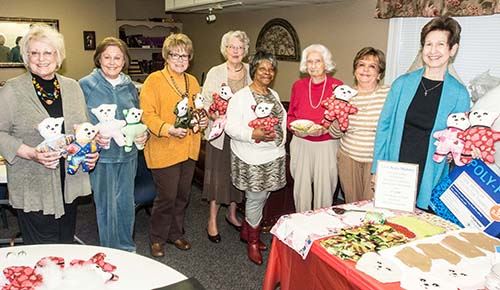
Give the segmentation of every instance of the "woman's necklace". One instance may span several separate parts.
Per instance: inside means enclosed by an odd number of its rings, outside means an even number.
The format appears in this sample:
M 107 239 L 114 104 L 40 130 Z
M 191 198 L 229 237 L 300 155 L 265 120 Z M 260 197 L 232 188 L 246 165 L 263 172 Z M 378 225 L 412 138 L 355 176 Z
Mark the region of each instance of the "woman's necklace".
M 239 72 L 243 70 L 244 66 L 241 62 L 240 65 L 241 65 L 240 68 L 236 69 L 233 68 L 228 65 L 230 64 L 226 65 L 231 68 L 233 71 L 234 72 Z
M 431 91 L 437 88 L 441 85 L 442 85 L 443 82 L 439 82 L 438 84 L 433 87 L 429 89 L 426 88 L 424 84 L 423 79 L 422 79 L 420 83 L 421 83 L 421 85 L 424 90 L 424 96 L 427 96 L 429 91 Z
M 268 90 L 267 87 L 262 90 L 261 89 L 260 87 L 257 87 L 253 82 L 250 86 L 250 87 L 252 90 L 254 92 L 262 96 L 266 96 L 268 94 Z
M 36 79 L 35 77 L 32 77 L 32 82 L 34 86 L 36 92 L 39 97 L 48 105 L 50 105 L 54 103 L 54 101 L 58 99 L 60 95 L 60 86 L 58 81 L 56 77 L 53 82 L 54 88 L 54 92 L 52 93 L 47 92 L 40 84 Z
M 174 79 L 167 66 L 167 71 L 169 75 L 170 79 L 170 80 L 166 78 L 166 76 L 162 73 L 166 79 L 168 84 L 169 84 L 174 91 L 182 97 L 180 98 L 189 97 L 189 80 L 184 72 L 183 75 L 185 84 L 185 88 L 184 93 L 182 93 Z
M 323 87 L 319 102 L 318 101 L 317 105 L 313 105 L 312 100 L 312 94 L 311 89 L 312 83 L 312 79 L 311 77 L 309 81 L 308 94 L 310 105 L 313 109 L 317 109 L 321 104 L 324 96 L 327 80 L 326 78 L 325 78 Z

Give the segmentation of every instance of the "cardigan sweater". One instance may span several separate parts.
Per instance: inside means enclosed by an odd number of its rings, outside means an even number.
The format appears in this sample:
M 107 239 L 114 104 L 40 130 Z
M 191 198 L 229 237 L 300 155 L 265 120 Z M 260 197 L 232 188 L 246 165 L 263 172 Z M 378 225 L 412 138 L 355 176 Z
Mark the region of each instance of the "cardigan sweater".
M 212 67 L 208 72 L 202 89 L 202 93 L 204 97 L 204 108 L 208 113 L 209 107 L 213 104 L 213 99 L 212 94 L 216 92 L 218 93 L 222 83 L 228 84 L 228 71 L 226 62 L 222 63 L 222 64 Z M 221 136 L 211 141 L 210 140 L 210 144 L 220 150 L 224 149 L 223 148 L 224 140 L 224 133 Z M 212 128 L 213 121 L 209 119 L 209 125 L 205 131 L 205 135 L 208 139 L 210 132 L 210 128 Z M 249 73 L 246 73 L 246 79 L 248 85 L 252 82 Z M 249 72 L 249 65 L 243 62 L 246 71 Z
M 64 207 L 60 173 L 59 169 L 54 170 L 46 168 L 38 162 L 21 158 L 16 155 L 18 150 L 22 144 L 35 148 L 43 139 L 36 129 L 39 123 L 49 115 L 41 103 L 33 87 L 31 74 L 28 72 L 9 80 L 0 90 L 0 107 L 4 110 L 0 116 L 0 154 L 8 161 L 7 170 L 9 194 L 9 200 L 12 206 L 17 209 L 22 209 L 26 212 L 35 211 L 42 211 L 45 215 L 54 214 L 57 219 L 64 214 Z M 63 103 L 64 129 L 67 134 L 73 133 L 73 125 L 87 121 L 85 100 L 81 89 L 76 81 L 56 74 L 60 86 Z M 89 195 L 91 192 L 88 174 L 80 170 L 74 175 L 66 177 L 64 183 L 64 199 L 66 203 L 72 203 L 78 196 Z
M 332 96 L 333 90 L 332 86 L 342 85 L 343 82 L 330 76 L 326 76 L 326 84 L 322 82 L 318 84 L 311 83 L 311 96 L 309 96 L 309 83 L 311 79 L 310 77 L 297 80 L 292 87 L 289 106 L 288 110 L 287 123 L 288 128 L 290 128 L 290 123 L 299 119 L 305 119 L 310 120 L 317 124 L 321 124 L 325 112 L 325 108 L 321 104 L 323 101 L 328 99 Z M 313 142 L 323 141 L 333 139 L 327 132 L 320 136 L 307 136 L 303 138 Z M 325 88 L 323 98 L 321 98 L 323 90 L 323 86 Z M 313 109 L 313 105 L 318 107 L 314 108 Z
M 285 155 L 286 129 L 286 110 L 283 108 L 284 115 L 281 127 L 283 131 L 283 140 L 278 146 L 273 142 L 261 142 L 257 143 L 252 138 L 253 128 L 249 127 L 249 122 L 257 117 L 252 108 L 256 103 L 250 88 L 246 86 L 235 94 L 229 103 L 227 111 L 227 121 L 225 129 L 227 134 L 231 137 L 231 149 L 234 154 L 245 163 L 252 165 L 258 165 L 267 163 Z M 274 90 L 270 89 L 271 92 L 281 106 L 280 98 Z
M 424 72 L 424 68 L 405 74 L 395 80 L 388 95 L 380 116 L 377 128 L 372 169 L 372 173 L 376 173 L 377 164 L 378 160 L 399 161 L 399 155 L 405 120 L 408 108 L 418 88 Z M 456 79 L 448 72 L 446 72 L 443 85 L 442 93 L 434 125 L 432 129 L 431 136 L 437 131 L 445 129 L 448 115 L 452 113 L 469 111 L 470 105 L 470 99 L 469 94 L 465 86 Z M 435 152 L 436 146 L 431 138 L 427 144 L 421 144 L 428 147 L 425 168 L 419 170 L 424 170 L 417 201 L 417 206 L 424 209 L 428 208 L 429 203 L 432 190 L 444 176 L 448 175 L 449 165 L 446 163 L 437 163 L 432 160 L 433 153 Z
M 95 125 L 100 122 L 97 118 L 91 111 L 93 108 L 97 108 L 102 104 L 117 104 L 117 109 L 115 118 L 119 120 L 125 120 L 123 109 L 138 108 L 138 93 L 129 76 L 122 73 L 119 76 L 121 82 L 115 86 L 105 79 L 101 69 L 94 69 L 92 73 L 81 79 L 79 83 L 84 93 L 90 122 Z M 137 158 L 137 150 L 134 145 L 131 152 L 125 152 L 124 148 L 120 147 L 112 140 L 109 149 L 101 150 L 99 162 L 104 163 L 118 163 L 127 162 Z
M 180 163 L 189 159 L 198 160 L 201 138 L 200 132 L 195 134 L 189 128 L 187 135 L 182 139 L 175 137 L 169 135 L 168 130 L 175 123 L 176 115 L 173 113 L 177 103 L 181 98 L 167 80 L 169 74 L 166 68 L 149 75 L 142 86 L 140 96 L 140 106 L 143 111 L 142 121 L 147 126 L 150 131 L 151 135 L 145 146 L 144 153 L 148 168 L 154 169 L 165 168 Z M 200 92 L 199 84 L 194 76 L 186 74 L 189 84 L 188 90 L 189 94 L 188 108 L 193 108 L 193 96 Z

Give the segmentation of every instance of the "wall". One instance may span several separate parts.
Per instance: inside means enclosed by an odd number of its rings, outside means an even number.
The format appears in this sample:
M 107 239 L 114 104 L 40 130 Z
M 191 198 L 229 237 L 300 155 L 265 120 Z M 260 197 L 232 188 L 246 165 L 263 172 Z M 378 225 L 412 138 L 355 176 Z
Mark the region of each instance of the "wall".
M 60 73 L 75 79 L 81 78 L 90 72 L 93 67 L 93 62 L 92 58 L 94 51 L 83 51 L 83 31 L 95 31 L 97 43 L 107 36 L 116 36 L 117 32 L 116 25 L 116 11 L 115 0 L 96 0 L 74 1 L 62 0 L 40 1 L 31 0 L 21 1 L 14 1 L 0 0 L 1 15 L 11 17 L 49 18 L 59 20 L 60 30 L 65 38 L 66 52 L 67 56 Z M 4 68 L 0 68 L 0 80 L 5 80 L 21 73 L 24 72 L 24 69 Z
M 376 0 L 347 0 L 321 6 L 303 6 L 237 13 L 217 13 L 217 21 L 212 24 L 205 23 L 205 14 L 189 15 L 175 15 L 183 24 L 184 32 L 192 38 L 195 48 L 195 57 L 190 70 L 200 81 L 202 73 L 207 71 L 212 66 L 222 62 L 219 50 L 220 40 L 223 34 L 229 30 L 239 29 L 247 32 L 251 40 L 251 54 L 255 49 L 255 44 L 259 31 L 268 20 L 275 18 L 283 18 L 289 21 L 295 29 L 299 37 L 301 49 L 313 43 L 320 43 L 325 45 L 331 50 L 334 60 L 337 64 L 337 72 L 334 76 L 352 85 L 352 60 L 357 51 L 364 46 L 373 46 L 386 51 L 388 32 L 388 20 L 373 19 Z M 299 63 L 280 61 L 274 87 L 278 92 L 283 100 L 288 100 L 292 83 L 299 77 Z

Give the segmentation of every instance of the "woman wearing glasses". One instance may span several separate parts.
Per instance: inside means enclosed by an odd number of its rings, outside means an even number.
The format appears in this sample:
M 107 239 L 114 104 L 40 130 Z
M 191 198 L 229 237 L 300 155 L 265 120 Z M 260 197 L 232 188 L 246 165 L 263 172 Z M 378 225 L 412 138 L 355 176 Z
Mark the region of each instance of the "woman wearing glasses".
M 74 175 L 65 175 L 65 161 L 61 156 L 61 152 L 35 148 L 44 140 L 36 131 L 39 123 L 49 117 L 58 118 L 63 116 L 64 120 L 62 131 L 69 134 L 73 132 L 74 125 L 87 121 L 85 100 L 81 89 L 77 82 L 56 73 L 65 58 L 65 49 L 63 36 L 54 29 L 46 25 L 33 25 L 22 39 L 20 45 L 23 60 L 28 72 L 10 80 L 0 90 L 0 106 L 3 110 L 0 116 L 0 154 L 8 161 L 7 172 L 9 181 L 8 185 L 10 202 L 17 211 L 21 233 L 25 244 L 60 243 L 72 243 L 76 224 L 76 198 L 91 193 L 88 174 L 80 170 Z M 94 168 L 99 154 L 87 154 L 86 161 L 90 169 Z
M 208 142 L 206 146 L 205 172 L 203 190 L 203 196 L 209 203 L 209 218 L 207 226 L 207 234 L 208 238 L 211 242 L 218 243 L 221 239 L 217 225 L 217 214 L 221 204 L 229 205 L 228 212 L 225 219 L 228 223 L 236 229 L 240 231 L 241 223 L 236 216 L 236 203 L 242 202 L 242 192 L 237 189 L 232 185 L 230 177 L 230 139 L 227 135 L 223 134 L 217 138 Z M 230 31 L 223 35 L 221 42 L 220 50 L 226 61 L 219 65 L 211 68 L 208 73 L 204 84 L 202 93 L 204 97 L 206 111 L 212 105 L 213 101 L 212 95 L 219 92 L 221 85 L 228 85 L 234 93 L 247 85 L 251 82 L 248 64 L 242 62 L 243 58 L 247 55 L 250 41 L 245 32 L 241 31 Z M 209 117 L 212 121 L 221 116 L 211 115 Z
M 193 96 L 200 92 L 200 87 L 194 76 L 185 73 L 193 56 L 193 46 L 191 41 L 185 34 L 173 34 L 165 39 L 162 50 L 162 55 L 166 62 L 165 68 L 150 75 L 146 80 L 141 90 L 140 99 L 140 107 L 144 110 L 143 121 L 150 131 L 151 135 L 144 152 L 147 165 L 151 170 L 158 194 L 155 199 L 151 216 L 150 226 L 151 254 L 155 257 L 163 257 L 165 243 L 171 243 L 181 250 L 189 250 L 192 246 L 183 236 L 184 218 L 185 212 L 189 199 L 189 195 L 196 162 L 198 158 L 201 138 L 200 133 L 196 133 L 181 122 L 176 122 L 177 114 L 181 111 L 193 109 Z M 203 118 L 200 122 L 200 128 L 206 128 L 207 120 Z

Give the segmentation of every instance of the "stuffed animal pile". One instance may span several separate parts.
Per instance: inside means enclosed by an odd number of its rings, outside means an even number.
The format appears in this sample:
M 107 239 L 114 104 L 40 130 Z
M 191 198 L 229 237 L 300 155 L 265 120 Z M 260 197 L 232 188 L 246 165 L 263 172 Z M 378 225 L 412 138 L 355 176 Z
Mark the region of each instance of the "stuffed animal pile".
M 478 149 L 480 151 L 481 159 L 485 162 L 490 164 L 495 162 L 494 157 L 495 150 L 494 143 L 500 140 L 500 132 L 494 131 L 491 127 L 500 114 L 498 113 L 481 110 L 472 110 L 469 115 L 469 119 L 471 127 L 463 132 L 458 133 L 458 137 L 465 142 L 461 160 L 463 164 L 469 164 L 472 158 L 472 151 L 473 147 Z
M 433 158 L 434 161 L 439 163 L 443 161 L 450 153 L 456 165 L 460 166 L 464 165 L 461 160 L 461 155 L 464 148 L 464 141 L 458 137 L 458 134 L 467 130 L 470 126 L 469 117 L 464 113 L 455 113 L 449 115 L 447 119 L 447 128 L 440 131 L 436 131 L 432 136 L 437 139 L 434 144 L 436 145 L 436 149 Z
M 274 107 L 274 104 L 263 102 L 261 102 L 256 105 L 252 106 L 252 108 L 255 112 L 256 118 L 250 121 L 248 125 L 252 128 L 261 128 L 272 133 L 272 134 L 276 134 L 275 131 L 275 127 L 279 122 L 279 118 L 275 117 L 276 116 L 271 115 L 272 108 Z M 261 141 L 256 141 L 257 144 Z
M 125 145 L 125 138 L 121 130 L 127 123 L 123 120 L 117 120 L 115 117 L 117 108 L 117 104 L 102 104 L 96 108 L 92 108 L 91 111 L 97 118 L 100 122 L 96 125 L 100 134 L 104 136 L 109 137 L 113 139 L 117 145 L 121 147 Z M 102 149 L 109 149 L 109 146 L 107 146 Z
M 48 117 L 39 124 L 37 128 L 40 134 L 44 139 L 35 149 L 39 152 L 60 152 L 62 156 L 66 154 L 66 146 L 70 144 L 74 139 L 74 135 L 68 135 L 62 134 L 62 131 L 64 119 L 63 117 L 57 118 Z
M 75 129 L 75 141 L 67 147 L 68 156 L 67 159 L 68 162 L 67 171 L 68 174 L 73 175 L 77 172 L 81 164 L 83 172 L 88 172 L 89 168 L 86 162 L 85 163 L 86 154 L 97 152 L 100 149 L 94 140 L 95 137 L 98 132 L 98 128 L 95 126 L 85 121 L 84 123 L 77 125 Z
M 134 143 L 138 150 L 144 149 L 144 144 L 139 144 L 134 141 L 136 137 L 142 135 L 147 130 L 147 126 L 140 122 L 143 110 L 135 108 L 132 108 L 123 110 L 123 113 L 125 117 L 126 125 L 121 130 L 125 137 L 125 141 L 124 152 L 132 152 L 132 146 Z
M 355 114 L 358 112 L 357 108 L 350 104 L 349 100 L 357 94 L 356 90 L 346 85 L 340 85 L 335 87 L 332 97 L 322 102 L 322 107 L 325 108 L 324 117 L 321 123 L 325 128 L 329 128 L 331 124 L 334 120 L 338 120 L 339 126 L 341 131 L 346 132 L 349 125 L 349 115 Z
M 107 283 L 118 280 L 118 276 L 113 273 L 117 267 L 105 261 L 106 257 L 104 253 L 98 253 L 88 260 L 73 260 L 68 264 L 66 264 L 64 258 L 51 256 L 40 259 L 34 267 L 26 266 L 14 266 L 8 267 L 3 270 L 3 274 L 5 283 L 0 283 L 1 289 L 6 290 L 66 290 L 70 289 L 97 290 L 107 289 Z
M 225 84 L 222 84 L 220 89 L 218 93 L 217 92 L 213 93 L 212 98 L 213 96 L 213 102 L 209 108 L 209 115 L 217 114 L 219 117 L 213 122 L 211 130 L 208 139 L 209 141 L 217 138 L 223 134 L 226 122 L 226 116 L 227 108 L 229 100 L 233 97 L 233 94 L 230 87 Z

